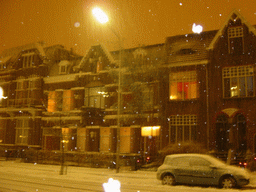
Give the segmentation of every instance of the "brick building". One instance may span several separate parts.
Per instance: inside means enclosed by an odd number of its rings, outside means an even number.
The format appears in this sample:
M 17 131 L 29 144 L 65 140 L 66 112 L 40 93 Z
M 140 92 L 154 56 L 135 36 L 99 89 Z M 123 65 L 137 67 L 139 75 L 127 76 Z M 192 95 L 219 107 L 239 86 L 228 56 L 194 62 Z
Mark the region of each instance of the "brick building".
M 256 60 L 256 28 L 246 21 L 238 11 L 233 11 L 219 30 L 209 31 L 198 34 L 190 34 L 168 37 L 164 44 L 151 45 L 128 49 L 122 51 L 121 85 L 120 144 L 120 153 L 125 155 L 134 154 L 155 155 L 158 151 L 169 144 L 190 141 L 201 142 L 210 150 L 226 153 L 231 147 L 237 153 L 243 153 L 248 149 L 255 153 L 256 148 L 255 107 L 255 81 L 254 72 Z M 0 63 L 0 85 L 3 89 L 5 98 L 1 100 L 0 146 L 6 148 L 36 148 L 46 151 L 59 151 L 64 147 L 67 152 L 88 153 L 104 153 L 115 154 L 117 145 L 117 119 L 119 55 L 119 51 L 110 52 L 102 45 L 93 45 L 84 56 L 78 56 L 58 45 L 47 48 L 42 42 L 4 51 L 1 56 Z

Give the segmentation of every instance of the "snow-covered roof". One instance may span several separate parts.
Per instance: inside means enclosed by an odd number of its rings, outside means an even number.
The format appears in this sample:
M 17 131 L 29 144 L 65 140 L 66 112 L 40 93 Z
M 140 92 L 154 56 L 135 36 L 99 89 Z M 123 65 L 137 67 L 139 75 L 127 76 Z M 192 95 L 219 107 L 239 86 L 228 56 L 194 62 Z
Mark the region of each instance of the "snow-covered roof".
M 0 58 L 0 64 L 8 62 L 12 56 L 5 56 L 7 57 Z
M 82 59 L 80 63 L 76 66 L 74 67 L 78 69 L 82 67 L 87 60 L 89 59 L 89 55 L 90 51 L 96 47 L 100 47 L 108 60 L 109 60 L 110 63 L 114 63 L 114 60 L 110 53 L 107 49 L 103 44 L 96 44 L 98 45 L 94 45 L 89 49 L 88 49 L 85 55 Z
M 60 75 L 56 76 L 46 77 L 43 79 L 46 85 L 47 84 L 54 83 L 67 82 L 76 81 L 78 76 L 78 74 L 70 74 L 66 75 Z

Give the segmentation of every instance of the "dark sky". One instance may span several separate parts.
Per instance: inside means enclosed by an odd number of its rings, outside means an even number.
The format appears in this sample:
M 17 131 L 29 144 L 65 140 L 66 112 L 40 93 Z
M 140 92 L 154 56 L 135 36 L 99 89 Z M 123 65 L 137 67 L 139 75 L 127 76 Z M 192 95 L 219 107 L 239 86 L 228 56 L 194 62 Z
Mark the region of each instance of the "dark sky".
M 110 50 L 115 50 L 119 48 L 117 39 L 110 28 L 118 33 L 124 40 L 124 47 L 127 48 L 152 44 L 163 43 L 167 36 L 171 36 L 192 33 L 192 27 L 193 23 L 199 24 L 203 26 L 203 31 L 219 29 L 226 20 L 232 10 L 237 9 L 251 25 L 256 25 L 256 4 L 255 0 L 158 0 L 67 0 L 0 0 L 0 53 L 5 49 L 39 41 L 45 41 L 47 45 L 62 44 L 68 49 L 73 48 L 75 52 L 84 55 L 89 47 L 94 44 L 103 43 Z M 101 8 L 107 13 L 110 18 L 109 26 L 105 26 L 98 24 L 93 17 L 91 10 L 96 6 Z

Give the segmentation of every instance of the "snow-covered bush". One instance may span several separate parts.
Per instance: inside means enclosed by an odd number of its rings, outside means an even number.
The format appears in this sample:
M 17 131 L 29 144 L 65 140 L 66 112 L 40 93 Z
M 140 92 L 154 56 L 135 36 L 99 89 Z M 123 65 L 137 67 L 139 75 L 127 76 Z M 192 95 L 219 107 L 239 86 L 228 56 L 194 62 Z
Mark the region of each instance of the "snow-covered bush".
M 180 143 L 170 144 L 165 147 L 161 150 L 160 149 L 159 154 L 161 157 L 165 157 L 167 155 L 173 154 L 190 153 L 207 153 L 207 150 L 204 145 L 200 143 L 190 142 L 182 142 Z

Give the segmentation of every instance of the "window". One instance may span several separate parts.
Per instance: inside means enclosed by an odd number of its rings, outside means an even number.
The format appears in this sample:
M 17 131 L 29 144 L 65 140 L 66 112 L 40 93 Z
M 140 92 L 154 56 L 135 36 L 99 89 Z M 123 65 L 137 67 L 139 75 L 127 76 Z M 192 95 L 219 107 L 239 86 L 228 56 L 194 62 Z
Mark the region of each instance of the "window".
M 184 167 L 189 167 L 189 162 L 187 157 L 176 157 L 178 158 L 173 158 L 169 160 L 166 164 L 173 165 L 171 166 Z
M 200 166 L 209 167 L 210 166 L 210 162 L 209 162 L 206 160 L 202 158 L 198 157 L 192 157 L 188 160 L 190 160 L 190 165 L 193 166 L 197 166 L 195 167 Z
M 22 60 L 23 68 L 27 68 L 32 67 L 35 63 L 35 53 L 31 52 L 29 53 L 23 54 L 22 56 Z
M 172 115 L 174 116 L 170 116 L 169 123 L 169 143 L 174 143 L 188 141 L 195 141 L 197 138 L 197 117 L 194 115 Z
M 60 74 L 66 74 L 66 70 L 67 66 L 60 66 Z
M 244 50 L 243 35 L 243 27 L 241 26 L 237 26 L 239 27 L 232 27 L 228 28 L 228 38 L 229 52 L 230 54 L 234 54 L 238 55 L 243 54 Z
M 61 60 L 63 61 L 58 62 L 60 61 L 55 61 L 60 63 L 58 64 L 59 66 L 59 74 L 67 74 L 68 72 L 68 67 L 70 64 L 70 62 L 66 60 Z
M 233 67 L 223 68 L 223 74 L 222 72 L 223 78 L 223 94 L 225 98 L 236 97 L 249 97 L 254 96 L 254 91 L 253 87 L 254 87 L 253 83 L 254 79 L 253 77 L 254 71 L 253 66 L 247 65 L 248 66 L 243 66 Z
M 196 75 L 196 71 L 187 71 L 189 72 L 185 72 L 171 73 L 169 77 L 170 77 L 170 88 L 169 92 L 170 96 L 169 95 L 170 100 L 180 100 L 193 99 L 198 98 L 198 85 Z
M 16 144 L 28 144 L 28 140 L 29 128 L 29 119 L 17 119 L 16 122 Z
M 147 107 L 152 107 L 153 103 L 153 87 L 146 87 L 143 91 L 142 96 L 143 94 L 143 101 L 145 109 Z
M 104 108 L 105 106 L 105 98 L 107 95 L 104 88 L 102 87 L 95 87 L 93 88 L 85 88 L 85 106 L 87 107 L 100 108 Z

